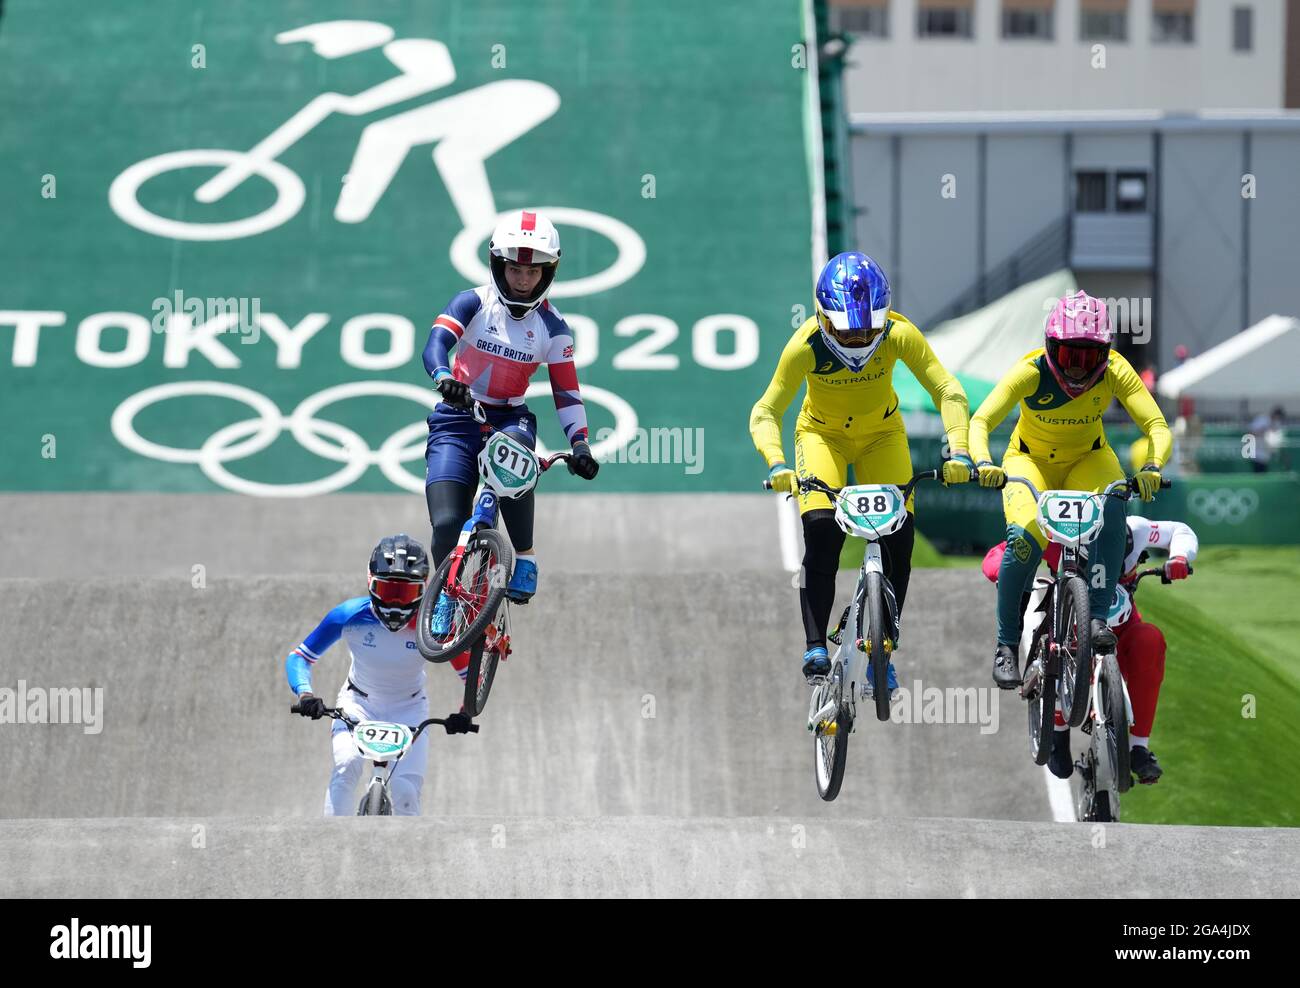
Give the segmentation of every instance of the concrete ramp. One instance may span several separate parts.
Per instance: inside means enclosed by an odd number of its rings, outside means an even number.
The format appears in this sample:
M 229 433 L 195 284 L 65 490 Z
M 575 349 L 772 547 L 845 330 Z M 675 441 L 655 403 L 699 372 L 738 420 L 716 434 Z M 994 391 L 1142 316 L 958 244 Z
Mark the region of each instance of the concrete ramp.
M 1 891 L 8 896 L 286 896 L 618 896 L 1159 897 L 1180 896 L 1202 898 L 1292 895 L 1300 879 L 1300 837 L 1294 831 L 1109 825 L 1100 833 L 1085 825 L 946 820 L 835 820 L 787 817 L 693 817 L 525 818 L 509 816 L 310 821 L 244 817 L 219 820 L 16 821 L 0 824 Z
M 7 629 L 4 686 L 103 688 L 99 724 L 6 725 L 0 852 L 0 896 L 287 896 L 379 893 L 467 895 L 1206 895 L 1291 895 L 1300 879 L 1300 836 L 1294 831 L 1053 824 L 1043 774 L 1028 761 L 1021 701 L 985 687 L 990 588 L 970 571 L 918 571 L 898 667 L 905 688 L 967 689 L 987 700 L 982 723 L 859 723 L 840 799 L 828 805 L 816 798 L 802 684 L 794 586 L 779 570 L 726 573 L 548 573 L 539 600 L 515 611 L 518 651 L 503 667 L 477 736 L 433 735 L 421 820 L 323 820 L 318 816 L 330 764 L 327 723 L 291 717 L 281 658 L 331 605 L 358 590 L 357 576 L 214 578 L 198 589 L 185 577 L 126 580 L 9 579 L 0 581 L 0 623 Z M 459 683 L 447 666 L 429 666 L 434 712 L 456 709 Z M 346 653 L 338 647 L 317 666 L 317 688 L 331 696 L 346 671 Z
M 832 805 L 817 798 L 812 774 L 813 746 L 805 728 L 807 692 L 797 668 L 802 644 L 790 575 L 773 570 L 722 574 L 545 574 L 539 600 L 514 610 L 517 651 L 502 668 L 478 736 L 433 736 L 424 804 L 427 814 L 511 817 L 630 815 L 685 817 L 808 815 L 810 820 L 939 816 L 1032 820 L 1051 819 L 1042 774 L 1026 758 L 1021 701 L 989 688 L 982 621 L 991 591 L 969 571 L 919 573 L 898 668 L 902 685 L 981 690 L 986 723 L 861 723 L 853 737 L 844 791 Z M 329 766 L 328 727 L 290 715 L 282 658 L 333 604 L 357 593 L 362 583 L 352 576 L 213 579 L 198 590 L 188 580 L 1 580 L 0 615 L 16 659 L 6 677 L 37 686 L 103 687 L 102 731 L 93 735 L 74 725 L 32 725 L 8 729 L 5 817 L 88 817 L 318 814 Z M 429 666 L 430 696 L 435 713 L 457 709 L 460 683 L 448 666 Z M 346 674 L 347 650 L 338 645 L 316 667 L 317 691 L 332 698 Z M 76 620 L 50 621 L 52 601 Z

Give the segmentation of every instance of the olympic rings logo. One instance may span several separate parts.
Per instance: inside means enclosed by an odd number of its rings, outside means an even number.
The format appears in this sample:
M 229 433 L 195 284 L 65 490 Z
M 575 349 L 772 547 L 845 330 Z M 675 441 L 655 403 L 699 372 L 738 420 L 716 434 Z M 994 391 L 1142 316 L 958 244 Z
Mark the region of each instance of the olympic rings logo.
M 1239 525 L 1255 512 L 1259 505 L 1259 497 L 1256 491 L 1248 488 L 1237 489 L 1218 488 L 1196 490 L 1191 493 L 1188 504 L 1191 511 L 1208 523 Z
M 309 497 L 343 490 L 376 465 L 394 486 L 417 494 L 424 490 L 424 473 L 413 474 L 402 464 L 425 457 L 427 424 L 422 420 L 406 425 L 385 438 L 376 451 L 358 433 L 340 424 L 316 417 L 328 405 L 356 397 L 394 397 L 407 399 L 432 411 L 441 401 L 434 391 L 411 384 L 382 381 L 349 382 L 324 389 L 303 400 L 287 417 L 272 400 L 251 388 L 215 381 L 186 381 L 159 385 L 138 392 L 120 403 L 111 417 L 111 431 L 119 443 L 134 453 L 164 462 L 197 464 L 210 481 L 232 492 L 259 497 Z M 256 416 L 233 423 L 213 432 L 198 448 L 168 446 L 143 438 L 135 428 L 135 418 L 145 409 L 161 401 L 194 396 L 222 397 L 244 403 Z M 302 447 L 327 461 L 342 464 L 334 473 L 314 481 L 282 483 L 254 481 L 235 475 L 226 464 L 263 452 L 287 430 Z M 592 446 L 594 456 L 611 455 L 631 441 L 637 431 L 637 416 L 631 406 L 619 396 L 602 388 L 583 386 L 583 399 L 611 411 L 615 421 L 613 434 Z M 528 387 L 525 398 L 549 394 L 549 385 L 539 382 Z M 537 441 L 538 456 L 548 455 L 543 443 Z

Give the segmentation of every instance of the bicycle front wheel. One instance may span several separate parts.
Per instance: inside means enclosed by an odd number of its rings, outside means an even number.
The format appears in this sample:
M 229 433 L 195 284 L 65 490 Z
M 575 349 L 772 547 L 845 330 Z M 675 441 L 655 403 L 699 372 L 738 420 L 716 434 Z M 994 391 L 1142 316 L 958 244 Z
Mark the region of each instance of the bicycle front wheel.
M 391 806 L 387 806 L 387 795 L 383 785 L 378 779 L 371 783 L 362 799 L 358 809 L 358 816 L 368 816 L 391 815 Z
M 443 560 L 426 590 L 417 621 L 417 644 L 423 657 L 431 662 L 446 662 L 479 642 L 502 606 L 514 563 L 513 550 L 508 540 L 495 529 L 482 528 L 471 535 L 466 545 L 457 579 L 449 586 L 448 578 L 455 553 Z M 434 634 L 432 623 L 438 599 L 444 593 L 449 594 L 453 602 L 453 613 L 448 636 Z
M 1079 728 L 1087 716 L 1092 660 L 1089 590 L 1081 577 L 1072 576 L 1057 583 L 1056 619 L 1054 626 L 1054 638 L 1059 650 L 1060 669 L 1059 684 L 1062 711 L 1070 727 Z

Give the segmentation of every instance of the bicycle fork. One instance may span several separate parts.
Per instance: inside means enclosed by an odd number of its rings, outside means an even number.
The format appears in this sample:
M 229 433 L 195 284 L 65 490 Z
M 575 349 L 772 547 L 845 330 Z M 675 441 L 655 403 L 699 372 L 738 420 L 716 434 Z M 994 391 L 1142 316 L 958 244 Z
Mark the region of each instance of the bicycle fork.
M 496 494 L 486 489 L 480 493 L 473 512 L 461 529 L 453 554 L 453 560 L 448 572 L 446 583 L 447 588 L 459 587 L 458 577 L 468 541 L 475 530 L 481 526 L 491 528 L 495 527 L 498 507 Z

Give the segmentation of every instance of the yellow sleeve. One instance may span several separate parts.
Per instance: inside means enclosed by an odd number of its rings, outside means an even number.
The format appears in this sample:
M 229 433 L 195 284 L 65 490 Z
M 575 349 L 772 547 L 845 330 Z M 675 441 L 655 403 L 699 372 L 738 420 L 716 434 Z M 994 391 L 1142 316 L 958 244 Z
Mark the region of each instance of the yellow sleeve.
M 982 403 L 970 420 L 970 453 L 976 464 L 992 460 L 989 448 L 989 435 L 1007 416 L 1018 402 L 1029 396 L 1036 390 L 1039 378 L 1039 371 L 1032 361 L 1021 360 L 1003 377 Z
M 1162 467 L 1169 459 L 1172 448 L 1172 435 L 1165 419 L 1157 404 L 1130 363 L 1119 354 L 1113 354 L 1107 373 L 1111 377 L 1116 398 L 1150 441 L 1149 460 Z
M 950 450 L 968 450 L 969 405 L 967 397 L 960 383 L 942 364 L 919 329 L 909 322 L 898 333 L 899 355 L 928 393 L 944 424 Z
M 769 467 L 786 461 L 782 444 L 782 416 L 796 396 L 808 373 L 813 369 L 814 359 L 811 348 L 806 344 L 810 322 L 815 325 L 815 320 L 809 320 L 798 329 L 784 348 L 771 381 L 760 399 L 753 407 L 750 418 L 750 430 L 755 446 L 765 459 Z

